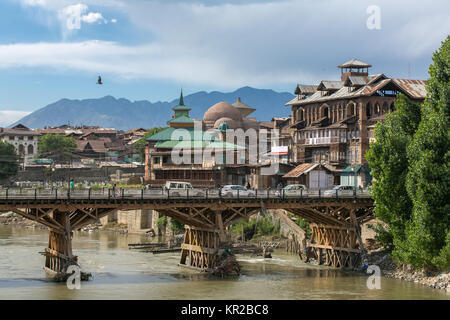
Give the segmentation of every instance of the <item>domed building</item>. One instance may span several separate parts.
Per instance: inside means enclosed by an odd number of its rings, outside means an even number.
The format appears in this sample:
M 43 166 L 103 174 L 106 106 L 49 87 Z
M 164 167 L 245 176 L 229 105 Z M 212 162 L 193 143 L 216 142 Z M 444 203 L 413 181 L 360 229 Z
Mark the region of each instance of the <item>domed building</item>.
M 154 187 L 161 187 L 168 181 L 189 181 L 196 187 L 216 187 L 220 185 L 236 183 L 242 184 L 246 169 L 228 167 L 228 164 L 234 164 L 245 157 L 246 147 L 227 142 L 220 133 L 233 128 L 238 128 L 243 122 L 242 115 L 240 111 L 228 103 L 224 102 L 219 103 L 209 109 L 204 116 L 205 121 L 199 121 L 202 125 L 196 126 L 197 121 L 191 118 L 189 112 L 191 108 L 185 105 L 183 95 L 181 91 L 179 104 L 171 109 L 175 112 L 167 123 L 167 127 L 147 138 L 145 166 L 145 182 Z M 179 163 L 174 157 L 174 150 L 178 155 L 183 154 L 183 162 Z M 204 131 L 205 123 L 209 123 L 209 128 L 216 129 L 211 131 Z
M 255 109 L 243 103 L 239 97 L 238 100 L 233 104 L 226 102 L 219 102 L 214 105 L 207 110 L 204 115 L 203 120 L 204 128 L 205 130 L 214 129 L 218 129 L 222 123 L 226 123 L 229 129 L 243 129 L 244 131 L 251 128 L 256 130 L 260 129 L 256 118 L 248 118 L 247 116 L 256 110 Z

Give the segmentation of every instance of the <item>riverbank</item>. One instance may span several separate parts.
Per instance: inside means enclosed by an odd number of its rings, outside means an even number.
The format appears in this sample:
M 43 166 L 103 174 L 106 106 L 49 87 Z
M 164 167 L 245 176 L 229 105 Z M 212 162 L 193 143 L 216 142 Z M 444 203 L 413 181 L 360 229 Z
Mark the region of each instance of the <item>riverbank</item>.
M 12 214 L 6 214 L 0 215 L 0 225 L 8 225 L 19 226 L 27 228 L 38 229 L 44 230 L 48 228 L 47 227 L 39 223 L 11 213 Z
M 386 277 L 405 281 L 418 283 L 435 289 L 445 290 L 450 293 L 450 272 L 427 272 L 424 270 L 416 271 L 410 266 L 406 264 L 396 265 L 392 260 L 387 253 L 381 250 L 377 250 L 368 253 L 366 257 L 368 265 L 376 265 L 380 267 L 382 274 Z
M 28 219 L 13 213 L 3 213 L 0 217 L 0 225 L 8 225 L 45 230 L 47 227 L 37 222 Z M 115 232 L 121 234 L 125 234 L 129 233 L 136 234 L 146 234 L 150 236 L 146 230 L 130 232 L 125 224 L 109 223 L 103 226 L 101 223 L 97 222 L 88 225 L 82 228 L 81 231 L 91 232 L 96 231 Z

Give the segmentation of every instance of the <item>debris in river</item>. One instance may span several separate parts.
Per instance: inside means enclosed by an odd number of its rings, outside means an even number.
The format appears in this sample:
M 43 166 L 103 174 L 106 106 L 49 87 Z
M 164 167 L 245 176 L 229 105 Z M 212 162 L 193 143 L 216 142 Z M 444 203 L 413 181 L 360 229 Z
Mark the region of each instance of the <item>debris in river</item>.
M 218 265 L 212 269 L 212 275 L 223 277 L 227 276 L 240 275 L 240 267 L 236 259 L 234 254 L 231 252 L 229 248 L 219 250 L 218 258 Z

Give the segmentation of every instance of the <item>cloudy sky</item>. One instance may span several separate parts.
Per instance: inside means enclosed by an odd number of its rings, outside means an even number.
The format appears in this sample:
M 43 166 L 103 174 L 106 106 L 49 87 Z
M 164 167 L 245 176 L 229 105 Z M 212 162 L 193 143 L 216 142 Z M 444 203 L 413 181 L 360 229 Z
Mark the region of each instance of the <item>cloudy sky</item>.
M 6 125 L 30 112 L 62 98 L 83 99 L 110 95 L 136 100 L 170 100 L 178 97 L 180 86 L 187 94 L 199 91 L 231 91 L 246 85 L 283 91 L 293 91 L 297 83 L 314 83 L 323 79 L 336 81 L 339 76 L 337 65 L 353 58 L 373 64 L 372 73 L 384 73 L 389 76 L 425 79 L 432 54 L 450 31 L 450 2 L 446 0 L 420 1 L 408 0 L 283 0 L 278 1 L 258 0 L 47 0 L 0 0 L 0 126 Z M 103 79 L 104 86 L 95 85 L 99 73 Z

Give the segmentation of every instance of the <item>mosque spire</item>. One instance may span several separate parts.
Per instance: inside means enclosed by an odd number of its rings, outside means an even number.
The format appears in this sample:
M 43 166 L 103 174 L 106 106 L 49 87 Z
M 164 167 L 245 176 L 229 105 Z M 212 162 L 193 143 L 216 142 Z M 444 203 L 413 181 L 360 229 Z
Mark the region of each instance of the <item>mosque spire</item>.
M 182 88 L 181 87 L 181 91 L 179 103 L 180 106 L 184 106 L 184 101 Z

